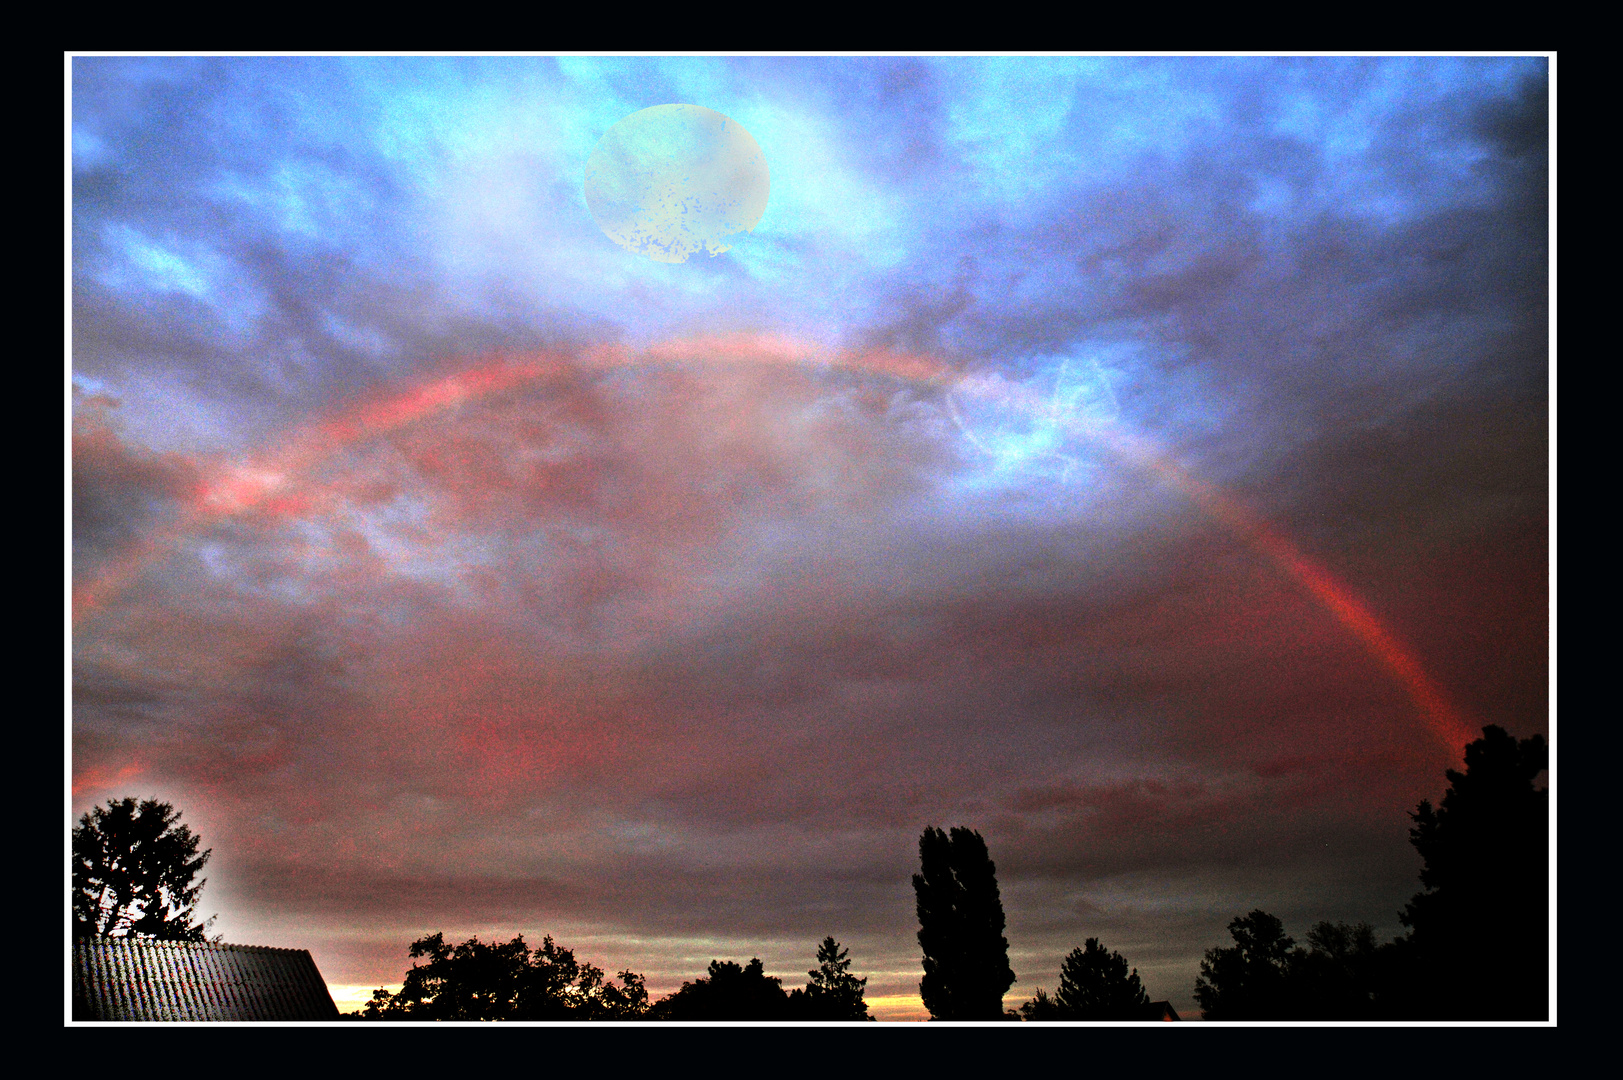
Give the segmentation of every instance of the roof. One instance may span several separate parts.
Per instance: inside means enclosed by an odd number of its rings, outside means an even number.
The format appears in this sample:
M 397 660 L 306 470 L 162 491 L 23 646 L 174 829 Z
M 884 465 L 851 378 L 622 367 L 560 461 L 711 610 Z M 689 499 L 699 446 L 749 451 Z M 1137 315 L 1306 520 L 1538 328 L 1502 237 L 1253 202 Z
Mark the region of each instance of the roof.
M 338 1020 L 337 1009 L 308 950 L 198 942 L 178 942 L 139 938 L 76 938 L 73 948 L 73 1018 L 79 1020 L 156 1021 Z
M 1156 1001 L 1149 1004 L 1146 1008 L 1146 1019 L 1161 1021 L 1177 1021 L 1181 1019 L 1168 1001 Z

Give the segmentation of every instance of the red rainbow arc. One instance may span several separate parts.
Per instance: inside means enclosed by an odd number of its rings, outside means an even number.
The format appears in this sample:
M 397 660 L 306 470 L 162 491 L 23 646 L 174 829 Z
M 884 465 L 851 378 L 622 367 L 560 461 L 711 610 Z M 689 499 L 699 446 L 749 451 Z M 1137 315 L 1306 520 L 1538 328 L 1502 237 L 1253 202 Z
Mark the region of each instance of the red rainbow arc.
M 536 354 L 487 361 L 292 431 L 275 450 L 253 461 L 228 467 L 196 490 L 176 520 L 149 536 L 72 589 L 73 626 L 99 610 L 191 534 L 215 522 L 251 510 L 275 510 L 305 472 L 343 448 L 411 425 L 465 402 L 521 386 L 540 384 L 575 373 L 662 362 L 765 364 L 785 366 L 814 363 L 841 370 L 880 375 L 915 384 L 947 386 L 960 393 L 997 396 L 1018 408 L 1044 409 L 1047 403 L 1018 385 L 1002 381 L 967 378 L 944 363 L 928 357 L 880 349 L 830 353 L 815 346 L 777 335 L 735 334 L 664 341 L 637 352 L 621 347 L 600 347 L 572 357 Z M 1436 738 L 1457 753 L 1475 736 L 1470 726 L 1410 648 L 1351 589 L 1260 516 L 1177 463 L 1164 448 L 1115 424 L 1084 417 L 1059 417 L 1069 432 L 1129 467 L 1147 471 L 1174 488 L 1299 585 L 1368 650 L 1403 687 Z M 298 500 L 286 500 L 286 512 L 297 513 Z

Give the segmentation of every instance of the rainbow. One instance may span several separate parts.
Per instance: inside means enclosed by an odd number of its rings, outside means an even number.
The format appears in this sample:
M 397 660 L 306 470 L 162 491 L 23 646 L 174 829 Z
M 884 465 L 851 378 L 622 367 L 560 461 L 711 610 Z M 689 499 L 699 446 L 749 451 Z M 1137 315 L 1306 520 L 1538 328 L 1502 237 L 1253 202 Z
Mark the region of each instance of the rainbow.
M 538 355 L 495 358 L 391 396 L 352 407 L 347 413 L 293 429 L 273 451 L 255 460 L 233 464 L 197 487 L 176 519 L 73 587 L 71 605 L 73 626 L 104 608 L 148 567 L 175 549 L 186 537 L 218 521 L 249 511 L 297 513 L 302 504 L 288 497 L 302 475 L 343 448 L 422 421 L 459 404 L 520 386 L 539 385 L 584 371 L 621 368 L 648 363 L 738 364 L 791 366 L 809 363 L 1001 400 L 1038 413 L 1048 404 L 1022 387 L 999 380 L 969 378 L 936 359 L 884 349 L 834 352 L 775 334 L 734 334 L 663 341 L 638 352 L 622 347 L 599 347 L 573 357 Z M 1475 736 L 1471 727 L 1413 652 L 1351 589 L 1253 511 L 1175 462 L 1164 448 L 1115 424 L 1083 416 L 1052 416 L 1071 433 L 1124 465 L 1156 476 L 1270 562 L 1325 609 L 1401 684 L 1438 741 L 1457 753 Z

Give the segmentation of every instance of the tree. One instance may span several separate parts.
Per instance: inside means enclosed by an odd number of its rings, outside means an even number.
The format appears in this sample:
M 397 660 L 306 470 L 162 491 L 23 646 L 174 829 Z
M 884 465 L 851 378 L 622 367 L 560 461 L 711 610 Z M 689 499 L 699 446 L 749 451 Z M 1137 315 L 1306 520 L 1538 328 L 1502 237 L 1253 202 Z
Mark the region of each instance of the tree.
M 926 827 L 919 841 L 921 872 L 913 875 L 924 973 L 919 992 L 933 1019 L 952 1020 L 1005 1019 L 1002 998 L 1017 977 L 1008 963 L 1005 921 L 993 864 L 981 835 L 966 828 L 954 827 L 949 834 L 936 827 Z
M 1419 878 L 1427 890 L 1414 896 L 1399 917 L 1410 933 L 1401 944 L 1412 968 L 1405 985 L 1425 990 L 1409 995 L 1403 1010 L 1418 1019 L 1546 1019 L 1548 984 L 1548 791 L 1533 785 L 1548 765 L 1548 748 L 1540 735 L 1518 741 L 1498 726 L 1488 726 L 1465 750 L 1465 771 L 1446 770 L 1450 786 L 1436 809 L 1424 799 L 1413 813 L 1410 840 L 1425 862 Z
M 648 996 L 642 975 L 626 970 L 619 972 L 620 986 L 605 980 L 603 970 L 584 962 L 577 962 L 572 951 L 555 945 L 548 935 L 534 953 L 518 1004 L 517 1018 L 533 1020 L 550 1019 L 597 1019 L 618 1020 L 643 1018 L 648 1010 Z
M 413 964 L 398 995 L 379 988 L 358 1016 L 375 1020 L 497 1020 L 636 1019 L 647 1013 L 647 995 L 641 975 L 628 971 L 620 972 L 621 987 L 604 981 L 603 970 L 577 960 L 572 951 L 557 945 L 549 935 L 532 954 L 520 935 L 507 942 L 483 943 L 475 937 L 455 947 L 446 943 L 441 932 L 413 941 L 408 952 L 414 958 L 427 958 L 427 963 Z
M 1063 1012 L 1054 998 L 1049 996 L 1045 988 L 1038 987 L 1033 998 L 1020 1006 L 1018 1012 L 1023 1019 L 1030 1021 L 1046 1021 L 1070 1019 Z
M 871 1020 L 864 997 L 865 978 L 859 978 L 850 973 L 851 962 L 848 958 L 848 950 L 843 950 L 833 936 L 824 939 L 817 951 L 818 968 L 808 972 L 810 980 L 805 988 L 792 991 L 789 996 L 789 1014 L 793 1019 L 816 1020 Z
M 442 933 L 437 932 L 410 944 L 409 956 L 428 959 L 426 964 L 413 964 L 404 979 L 404 985 L 391 1004 L 416 1020 L 496 1020 L 513 1018 L 529 961 L 529 951 L 521 935 L 506 943 L 484 943 L 475 938 L 456 946 L 447 944 Z
M 1227 927 L 1236 945 L 1206 950 L 1196 982 L 1195 996 L 1201 1007 L 1203 1018 L 1210 1020 L 1284 1019 L 1292 1008 L 1287 993 L 1287 978 L 1294 942 L 1285 932 L 1280 919 L 1260 910 L 1254 910 L 1247 915 L 1234 918 Z
M 1308 949 L 1293 949 L 1287 967 L 1288 1018 L 1307 1020 L 1363 1020 L 1384 1019 L 1376 997 L 1387 955 L 1375 940 L 1373 928 L 1367 923 L 1350 924 L 1321 921 L 1307 933 Z
M 1021 1006 L 1021 1015 L 1032 1020 L 1143 1020 L 1150 1002 L 1135 969 L 1129 970 L 1128 962 L 1118 952 L 1105 950 L 1097 938 L 1088 938 L 1083 948 L 1074 949 L 1062 963 L 1059 987 L 1052 999 L 1040 988 L 1035 998 Z
M 789 1018 L 789 996 L 782 990 L 781 979 L 765 975 L 762 961 L 757 958 L 742 967 L 734 961 L 711 960 L 706 976 L 683 984 L 679 989 L 656 1004 L 651 1013 L 652 1019 L 669 1020 L 781 1020 Z
M 137 803 L 135 799 L 112 800 L 82 816 L 72 832 L 74 932 L 81 935 L 146 937 L 164 940 L 204 941 L 212 918 L 200 925 L 192 922 L 199 895 L 207 879 L 193 881 L 211 856 L 211 849 L 198 852 L 200 841 L 183 823 L 173 806 L 153 798 Z

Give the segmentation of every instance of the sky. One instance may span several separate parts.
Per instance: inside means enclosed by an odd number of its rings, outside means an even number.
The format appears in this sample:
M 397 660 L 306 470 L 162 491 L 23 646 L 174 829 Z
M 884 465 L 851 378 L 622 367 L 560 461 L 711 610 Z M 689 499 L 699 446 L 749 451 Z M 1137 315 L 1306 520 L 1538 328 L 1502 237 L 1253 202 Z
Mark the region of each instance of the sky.
M 1300 941 L 1317 920 L 1368 921 L 1387 939 L 1419 881 L 1406 810 L 1441 795 L 1472 731 L 1549 734 L 1548 60 L 1543 57 L 75 57 L 70 59 L 71 817 L 125 795 L 170 800 L 212 851 L 200 908 L 227 942 L 309 948 L 343 1010 L 401 979 L 418 936 L 553 938 L 604 969 L 642 971 L 657 998 L 719 959 L 759 958 L 790 987 L 801 985 L 825 934 L 842 941 L 881 1019 L 922 1019 L 912 875 L 925 826 L 976 828 L 996 861 L 1018 1003 L 1056 985 L 1061 958 L 1091 936 L 1128 957 L 1151 995 L 1191 1017 L 1198 962 L 1235 916 L 1263 907 Z M 587 157 L 617 120 L 658 104 L 699 104 L 747 129 L 771 170 L 765 213 L 726 253 L 667 264 L 619 247 L 594 222 L 583 191 Z

